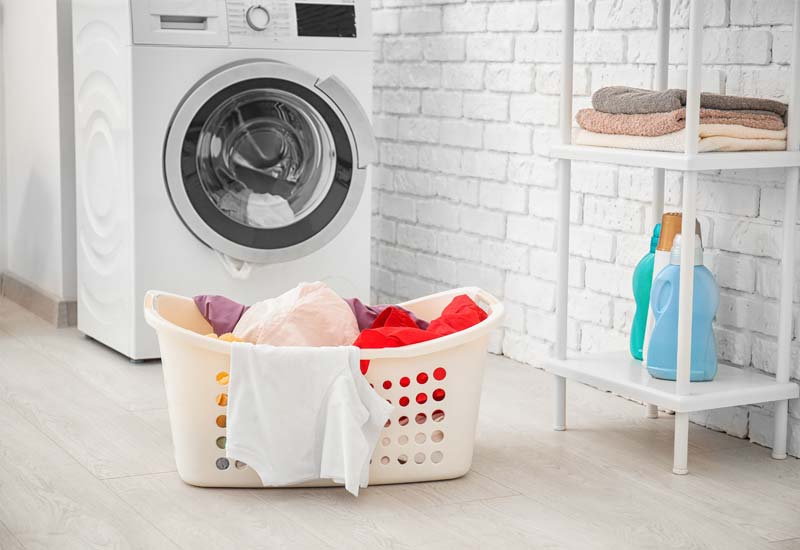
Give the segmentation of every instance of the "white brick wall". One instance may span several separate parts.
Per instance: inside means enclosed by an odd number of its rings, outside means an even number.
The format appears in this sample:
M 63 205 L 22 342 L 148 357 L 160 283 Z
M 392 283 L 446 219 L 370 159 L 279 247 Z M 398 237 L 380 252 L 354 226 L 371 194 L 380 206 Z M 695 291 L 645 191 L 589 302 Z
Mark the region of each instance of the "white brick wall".
M 373 288 L 375 301 L 390 302 L 460 285 L 480 285 L 504 299 L 508 311 L 505 327 L 492 350 L 534 365 L 551 350 L 554 330 L 556 177 L 554 162 L 544 156 L 557 138 L 559 88 L 560 0 L 373 0 L 376 62 L 375 123 L 381 161 L 375 170 Z M 774 373 L 783 186 L 781 171 L 742 171 L 701 175 L 698 202 L 709 264 L 723 290 L 716 330 L 720 357 L 743 367 Z M 652 222 L 648 208 L 652 183 L 651 170 L 576 163 L 573 168 L 571 253 L 569 347 L 586 350 L 626 347 L 634 305 L 630 288 L 632 268 L 647 249 Z M 723 74 L 725 92 L 786 99 L 792 0 L 704 0 L 707 26 L 704 59 Z M 575 106 L 587 105 L 590 91 L 608 84 L 653 85 L 655 53 L 655 0 L 577 0 L 576 9 Z M 770 408 L 753 406 L 693 415 L 696 422 L 764 444 L 771 443 Z M 672 63 L 685 63 L 689 0 L 672 0 Z M 800 403 L 791 404 L 789 452 L 800 457 Z M 681 200 L 681 175 L 667 174 L 666 204 L 676 210 Z M 800 346 L 794 347 L 794 378 L 800 378 Z

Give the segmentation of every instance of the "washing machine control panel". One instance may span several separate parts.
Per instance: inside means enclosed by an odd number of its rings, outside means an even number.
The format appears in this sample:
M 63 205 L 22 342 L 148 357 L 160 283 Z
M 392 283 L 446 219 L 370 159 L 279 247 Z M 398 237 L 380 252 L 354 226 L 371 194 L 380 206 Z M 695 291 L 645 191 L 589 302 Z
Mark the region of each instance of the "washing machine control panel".
M 369 15 L 369 2 L 364 0 L 226 0 L 227 14 L 227 23 L 230 45 L 236 47 L 293 47 L 311 46 L 315 41 L 322 40 L 330 44 L 342 45 L 344 49 L 352 49 L 343 43 L 350 42 L 354 47 L 362 42 L 361 38 L 369 39 L 368 19 Z M 364 27 L 356 23 L 366 19 L 367 23 Z
M 286 0 L 227 0 L 228 29 L 232 45 L 236 45 L 237 39 L 246 43 L 249 37 L 256 39 L 260 38 L 278 38 L 292 36 L 292 23 L 290 9 L 291 2 Z
M 135 44 L 229 47 L 237 48 L 354 51 L 372 51 L 371 36 L 371 0 L 130 0 L 133 28 L 133 39 Z

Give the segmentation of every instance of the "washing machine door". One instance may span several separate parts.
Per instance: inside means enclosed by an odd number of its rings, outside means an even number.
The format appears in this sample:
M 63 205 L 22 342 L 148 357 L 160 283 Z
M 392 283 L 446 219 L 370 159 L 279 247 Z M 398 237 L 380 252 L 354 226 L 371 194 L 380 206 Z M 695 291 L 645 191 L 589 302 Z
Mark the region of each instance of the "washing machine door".
M 187 228 L 206 245 L 232 258 L 253 263 L 283 262 L 310 254 L 334 238 L 354 214 L 366 183 L 366 165 L 374 159 L 375 143 L 367 115 L 351 92 L 335 77 L 322 80 L 294 66 L 283 63 L 258 60 L 227 66 L 205 78 L 185 97 L 171 121 L 164 146 L 164 171 L 168 190 L 175 209 Z

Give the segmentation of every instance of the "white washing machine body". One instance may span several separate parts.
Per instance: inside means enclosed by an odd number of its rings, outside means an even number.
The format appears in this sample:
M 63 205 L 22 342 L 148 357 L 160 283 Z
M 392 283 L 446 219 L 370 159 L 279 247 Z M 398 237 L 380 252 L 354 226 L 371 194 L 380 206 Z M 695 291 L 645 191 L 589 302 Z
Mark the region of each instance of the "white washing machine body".
M 372 63 L 368 0 L 261 0 L 73 0 L 78 216 L 78 329 L 135 360 L 159 357 L 156 335 L 143 321 L 142 302 L 146 290 L 155 288 L 184 295 L 223 294 L 247 304 L 285 291 L 302 281 L 323 280 L 342 295 L 368 298 L 370 278 L 370 191 L 368 166 L 376 152 L 368 115 L 371 109 Z

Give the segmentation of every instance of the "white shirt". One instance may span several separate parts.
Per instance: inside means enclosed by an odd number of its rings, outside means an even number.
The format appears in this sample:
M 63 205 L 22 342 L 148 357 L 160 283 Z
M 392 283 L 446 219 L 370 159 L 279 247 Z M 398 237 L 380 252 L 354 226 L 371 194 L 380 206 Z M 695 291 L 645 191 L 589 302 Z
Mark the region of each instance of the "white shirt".
M 359 349 L 352 347 L 281 347 L 235 343 L 232 347 L 228 405 L 226 453 L 229 459 L 242 461 L 255 470 L 265 486 L 290 485 L 316 479 L 331 479 L 344 484 L 347 490 L 357 496 L 359 488 L 368 485 L 369 461 L 381 430 L 394 408 L 371 388 L 359 370 Z

